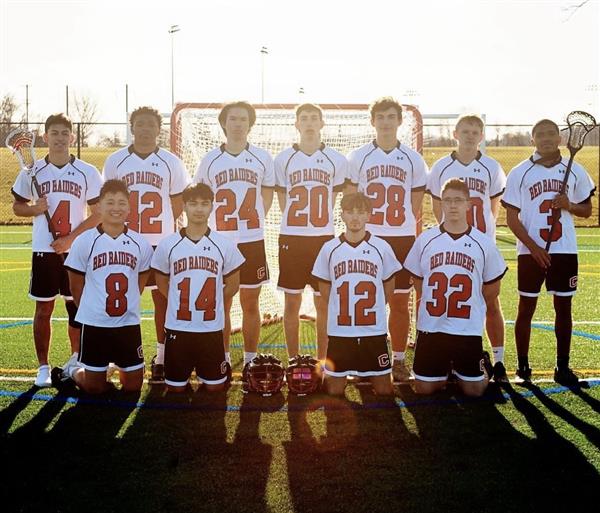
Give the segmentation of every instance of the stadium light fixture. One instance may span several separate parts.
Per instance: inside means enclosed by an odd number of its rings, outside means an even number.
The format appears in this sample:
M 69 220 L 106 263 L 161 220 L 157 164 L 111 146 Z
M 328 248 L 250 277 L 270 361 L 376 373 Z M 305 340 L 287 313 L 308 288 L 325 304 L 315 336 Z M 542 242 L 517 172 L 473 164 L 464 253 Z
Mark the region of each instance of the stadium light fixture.
M 171 104 L 173 109 L 175 104 L 174 99 L 174 34 L 180 31 L 180 27 L 177 25 L 171 25 L 168 31 L 171 37 Z

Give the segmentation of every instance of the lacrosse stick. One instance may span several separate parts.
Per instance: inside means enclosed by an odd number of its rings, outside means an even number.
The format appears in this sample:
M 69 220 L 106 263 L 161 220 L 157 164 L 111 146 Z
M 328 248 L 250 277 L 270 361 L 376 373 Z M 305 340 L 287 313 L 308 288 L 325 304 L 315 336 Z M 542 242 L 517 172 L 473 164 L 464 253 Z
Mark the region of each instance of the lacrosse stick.
M 33 172 L 36 159 L 34 147 L 35 139 L 35 133 L 25 128 L 17 128 L 9 133 L 5 140 L 5 144 L 18 159 L 21 169 L 27 173 L 37 194 L 38 198 L 42 197 L 41 189 L 37 180 L 35 173 Z M 48 210 L 43 213 L 47 221 L 49 231 L 54 241 L 57 240 L 58 236 L 56 231 L 53 226 Z
M 559 194 L 565 193 L 568 180 L 571 170 L 575 155 L 583 147 L 585 138 L 589 132 L 595 128 L 596 124 L 596 120 L 592 115 L 582 111 L 574 111 L 569 113 L 566 120 L 568 133 L 567 147 L 570 153 L 570 156 L 562 183 L 560 189 Z M 557 223 L 560 217 L 560 209 L 553 209 L 552 215 L 553 219 L 545 249 L 548 252 L 551 245 Z

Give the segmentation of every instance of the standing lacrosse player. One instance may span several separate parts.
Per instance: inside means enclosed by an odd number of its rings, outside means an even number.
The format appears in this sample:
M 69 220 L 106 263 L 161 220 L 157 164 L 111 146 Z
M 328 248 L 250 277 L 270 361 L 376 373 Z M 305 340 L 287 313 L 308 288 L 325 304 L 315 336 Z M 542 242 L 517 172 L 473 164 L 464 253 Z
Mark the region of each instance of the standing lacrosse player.
M 372 234 L 382 238 L 391 245 L 398 260 L 403 263 L 414 242 L 427 180 L 428 168 L 421 155 L 398 140 L 397 134 L 402 122 L 402 106 L 391 97 L 383 97 L 375 101 L 370 107 L 371 123 L 376 132 L 376 139 L 350 153 L 348 157 L 349 163 L 351 185 L 349 191 L 361 191 L 372 199 L 373 210 L 367 228 Z M 405 355 L 410 327 L 409 299 L 411 288 L 410 275 L 403 270 L 396 274 L 394 294 L 390 299 L 390 313 L 388 323 L 393 355 L 393 376 L 396 381 L 404 382 L 409 379 L 410 373 L 405 364 Z
M 195 184 L 186 188 L 183 193 L 184 210 L 188 221 L 188 225 L 160 242 L 152 259 L 152 266 L 156 273 L 157 286 L 168 300 L 165 345 L 165 381 L 170 391 L 183 392 L 194 369 L 198 378 L 204 383 L 208 391 L 222 390 L 228 377 L 228 371 L 223 342 L 223 330 L 225 322 L 225 304 L 229 303 L 239 288 L 240 268 L 245 260 L 234 241 L 222 234 L 211 230 L 208 226 L 209 217 L 212 211 L 214 194 L 207 184 Z
M 589 175 L 581 165 L 573 162 L 567 178 L 566 189 L 562 191 L 562 183 L 565 178 L 569 159 L 562 157 L 559 148 L 561 137 L 557 123 L 544 118 L 533 126 L 532 139 L 535 149 L 533 156 L 516 166 L 508 175 L 506 190 L 502 202 L 507 211 L 507 224 L 517 238 L 519 307 L 515 327 L 515 335 L 518 359 L 517 380 L 527 382 L 531 380 L 531 370 L 528 358 L 532 318 L 536 310 L 537 300 L 544 282 L 548 293 L 552 295 L 555 313 L 555 332 L 557 343 L 557 357 L 554 378 L 556 382 L 566 385 L 577 384 L 578 378 L 569 367 L 569 360 L 572 330 L 571 303 L 577 287 L 578 264 L 576 235 L 573 216 L 588 218 L 592 212 L 591 197 L 594 193 L 595 187 Z
M 199 164 L 194 180 L 208 185 L 215 194 L 215 208 L 211 215 L 210 224 L 212 228 L 233 240 L 245 258 L 240 274 L 239 298 L 242 311 L 242 331 L 244 343 L 244 368 L 256 356 L 261 326 L 261 316 L 259 308 L 259 298 L 262 285 L 268 283 L 269 275 L 264 242 L 264 220 L 272 204 L 275 181 L 272 157 L 268 152 L 248 143 L 248 135 L 256 119 L 256 111 L 248 102 L 239 101 L 224 105 L 218 118 L 227 141 L 208 153 Z M 233 297 L 228 295 L 225 299 L 225 327 L 223 331 L 226 358 L 230 373 L 231 360 L 229 346 L 231 326 L 230 313 Z
M 327 303 L 318 293 L 319 283 L 311 274 L 315 260 L 322 246 L 334 236 L 333 211 L 337 194 L 343 190 L 347 176 L 347 160 L 343 155 L 321 142 L 321 131 L 324 126 L 322 109 L 315 104 L 303 104 L 297 107 L 295 126 L 300 136 L 300 141 L 278 154 L 275 159 L 276 188 L 282 216 L 279 244 L 279 268 L 278 289 L 285 291 L 284 327 L 288 356 L 293 357 L 299 353 L 299 316 L 304 288 L 309 284 L 315 292 L 313 296 L 316 312 L 317 350 L 319 360 L 325 359 L 327 343 Z
M 68 332 L 72 353 L 71 360 L 77 360 L 79 350 L 80 325 L 75 319 L 77 311 L 69 285 L 68 276 L 63 264 L 75 237 L 87 230 L 96 226 L 99 220 L 96 207 L 103 179 L 95 167 L 69 154 L 69 147 L 74 139 L 71 120 L 63 114 L 53 114 L 46 119 L 43 139 L 48 145 L 48 154 L 42 159 L 36 161 L 30 170 L 21 170 L 11 190 L 14 197 L 13 212 L 19 217 L 33 217 L 32 252 L 32 264 L 29 297 L 37 302 L 33 322 L 33 336 L 39 366 L 35 382 L 38 387 L 51 387 L 50 368 L 48 359 L 51 336 L 51 319 L 57 295 L 63 295 L 69 320 Z M 91 213 L 87 214 L 88 205 Z
M 130 192 L 131 211 L 127 223 L 128 228 L 140 233 L 154 248 L 163 238 L 175 232 L 175 222 L 182 212 L 183 205 L 181 194 L 191 179 L 180 159 L 170 152 L 157 146 L 163 116 L 155 109 L 150 107 L 139 107 L 130 115 L 130 124 L 133 137 L 133 144 L 114 153 L 107 158 L 103 171 L 105 179 L 120 179 L 125 182 Z M 164 377 L 164 323 L 167 307 L 166 298 L 157 290 L 153 273 L 148 278 L 147 286 L 151 291 L 155 311 L 154 316 L 157 341 L 157 353 L 152 362 L 151 371 L 153 381 L 162 381 Z
M 469 224 L 495 240 L 496 222 L 500 205 L 500 199 L 505 189 L 506 177 L 501 165 L 495 160 L 479 152 L 479 145 L 484 137 L 484 124 L 482 119 L 475 115 L 465 115 L 457 120 L 453 135 L 458 144 L 456 150 L 434 163 L 428 176 L 427 191 L 432 197 L 434 215 L 440 224 L 443 220 L 443 213 L 441 201 L 441 190 L 444 183 L 451 178 L 460 178 L 469 188 L 471 205 L 467 216 Z M 486 313 L 486 330 L 491 344 L 494 361 L 494 380 L 498 382 L 508 381 L 504 364 L 504 320 L 498 296 L 494 304 L 488 306 Z
M 128 229 L 125 223 L 130 210 L 128 189 L 123 181 L 113 179 L 105 181 L 100 193 L 99 208 L 101 224 L 77 237 L 65 262 L 74 298 L 78 308 L 76 320 L 81 323 L 81 350 L 77 362 L 69 361 L 62 369 L 57 367 L 52 372 L 52 383 L 59 389 L 72 379 L 78 387 L 88 393 L 102 393 L 111 387 L 107 382 L 107 372 L 110 362 L 114 362 L 119 370 L 119 376 L 124 392 L 135 392 L 140 390 L 143 382 L 144 364 L 140 324 L 140 297 L 149 274 L 153 248 L 140 234 Z
M 386 302 L 393 296 L 395 274 L 402 269 L 390 245 L 382 239 L 371 235 L 365 228 L 371 214 L 371 200 L 362 193 L 345 194 L 341 202 L 342 217 L 347 229 L 342 235 L 325 243 L 316 259 L 312 272 L 313 276 L 319 280 L 319 288 L 323 300 L 328 306 L 327 332 L 329 339 L 324 373 L 327 392 L 333 395 L 343 395 L 348 376 L 356 376 L 370 379 L 375 393 L 387 396 L 393 392 L 391 377 L 391 365 L 387 344 Z

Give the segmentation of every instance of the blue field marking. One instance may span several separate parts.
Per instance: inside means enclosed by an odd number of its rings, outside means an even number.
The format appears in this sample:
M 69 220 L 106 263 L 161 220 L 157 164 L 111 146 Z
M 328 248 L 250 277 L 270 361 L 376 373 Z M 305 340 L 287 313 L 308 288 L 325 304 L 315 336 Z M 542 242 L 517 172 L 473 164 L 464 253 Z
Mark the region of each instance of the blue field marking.
M 309 397 L 305 404 L 274 406 L 238 406 L 228 405 L 224 407 L 217 406 L 152 402 L 148 403 L 140 401 L 137 402 L 86 397 L 53 396 L 48 394 L 19 392 L 0 390 L 0 397 L 8 397 L 28 399 L 47 402 L 54 401 L 70 404 L 109 406 L 153 410 L 163 410 L 222 411 L 234 413 L 244 411 L 250 411 L 270 413 L 283 413 L 309 410 L 314 411 L 327 409 L 334 410 L 386 410 L 399 408 L 401 409 L 419 406 L 433 406 L 458 405 L 472 403 L 487 403 L 495 401 L 494 397 L 485 396 L 478 398 L 460 397 L 445 399 L 437 399 L 433 398 L 416 400 L 407 402 L 395 399 L 393 404 L 389 402 L 359 404 L 342 400 L 339 405 L 330 404 L 313 408 L 314 404 Z M 539 391 L 546 396 L 550 396 L 570 391 L 569 387 L 561 386 L 544 389 L 540 388 Z M 535 393 L 530 390 L 513 392 L 523 398 L 535 398 Z M 588 383 L 588 389 L 600 387 L 600 379 L 583 380 Z M 511 401 L 511 395 L 505 392 L 501 395 L 506 401 Z M 332 399 L 327 396 L 321 396 L 325 401 Z
M 578 330 L 572 330 L 572 335 L 590 339 L 596 341 L 600 341 L 600 335 L 596 335 Z M 554 326 L 532 323 L 531 327 L 537 329 L 554 332 Z M 505 324 L 509 324 L 514 325 L 516 321 L 506 321 Z
M 0 324 L 0 329 L 4 329 L 17 327 L 29 325 L 33 324 L 33 320 L 22 320 L 24 321 L 20 321 L 4 324 Z

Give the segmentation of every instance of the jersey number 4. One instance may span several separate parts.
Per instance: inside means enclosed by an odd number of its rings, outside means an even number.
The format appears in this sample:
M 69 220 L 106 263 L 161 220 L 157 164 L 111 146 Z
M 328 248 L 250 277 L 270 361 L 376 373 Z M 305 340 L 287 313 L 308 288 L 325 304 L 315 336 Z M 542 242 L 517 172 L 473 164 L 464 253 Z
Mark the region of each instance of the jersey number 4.
M 70 213 L 70 201 L 64 200 L 59 202 L 51 217 L 51 229 L 55 230 L 57 237 L 62 237 L 67 235 L 71 232 Z
M 130 214 L 128 220 L 128 227 L 139 233 L 146 234 L 158 234 L 162 233 L 162 222 L 160 218 L 163 212 L 162 199 L 159 193 L 151 191 L 145 192 L 140 196 L 139 191 L 132 191 L 130 194 Z
M 194 304 L 195 310 L 204 312 L 203 321 L 213 321 L 216 317 L 216 277 L 207 278 Z M 191 279 L 189 277 L 183 279 L 177 286 L 180 293 L 179 298 L 179 308 L 177 311 L 177 320 L 188 321 L 192 321 L 192 313 L 190 309 L 190 283 Z
M 218 190 L 215 197 L 215 201 L 220 204 L 215 211 L 216 227 L 218 231 L 234 231 L 238 230 L 238 220 L 247 222 L 246 229 L 256 229 L 260 227 L 259 215 L 256 209 L 256 204 L 257 188 L 249 188 L 240 206 L 236 218 L 235 213 L 237 206 L 237 201 L 235 192 L 230 189 L 222 189 Z
M 472 283 L 471 279 L 468 275 L 462 274 L 453 275 L 450 280 L 446 274 L 439 272 L 435 272 L 429 276 L 428 284 L 432 289 L 432 301 L 427 301 L 426 306 L 427 312 L 433 317 L 440 317 L 446 314 L 450 318 L 456 318 L 465 319 L 470 317 L 471 305 L 462 304 L 470 299 L 472 295 Z M 447 297 L 448 287 L 457 288 L 453 291 Z
M 337 324 L 340 326 L 371 326 L 377 323 L 375 311 L 368 311 L 374 307 L 376 300 L 376 287 L 373 282 L 361 281 L 355 285 L 354 290 L 355 297 L 361 297 L 358 301 L 354 302 L 354 315 L 350 316 L 350 299 L 349 294 L 350 286 L 350 282 L 344 282 L 336 290 L 339 297 L 339 314 L 337 317 Z M 354 317 L 354 323 L 352 322 Z

